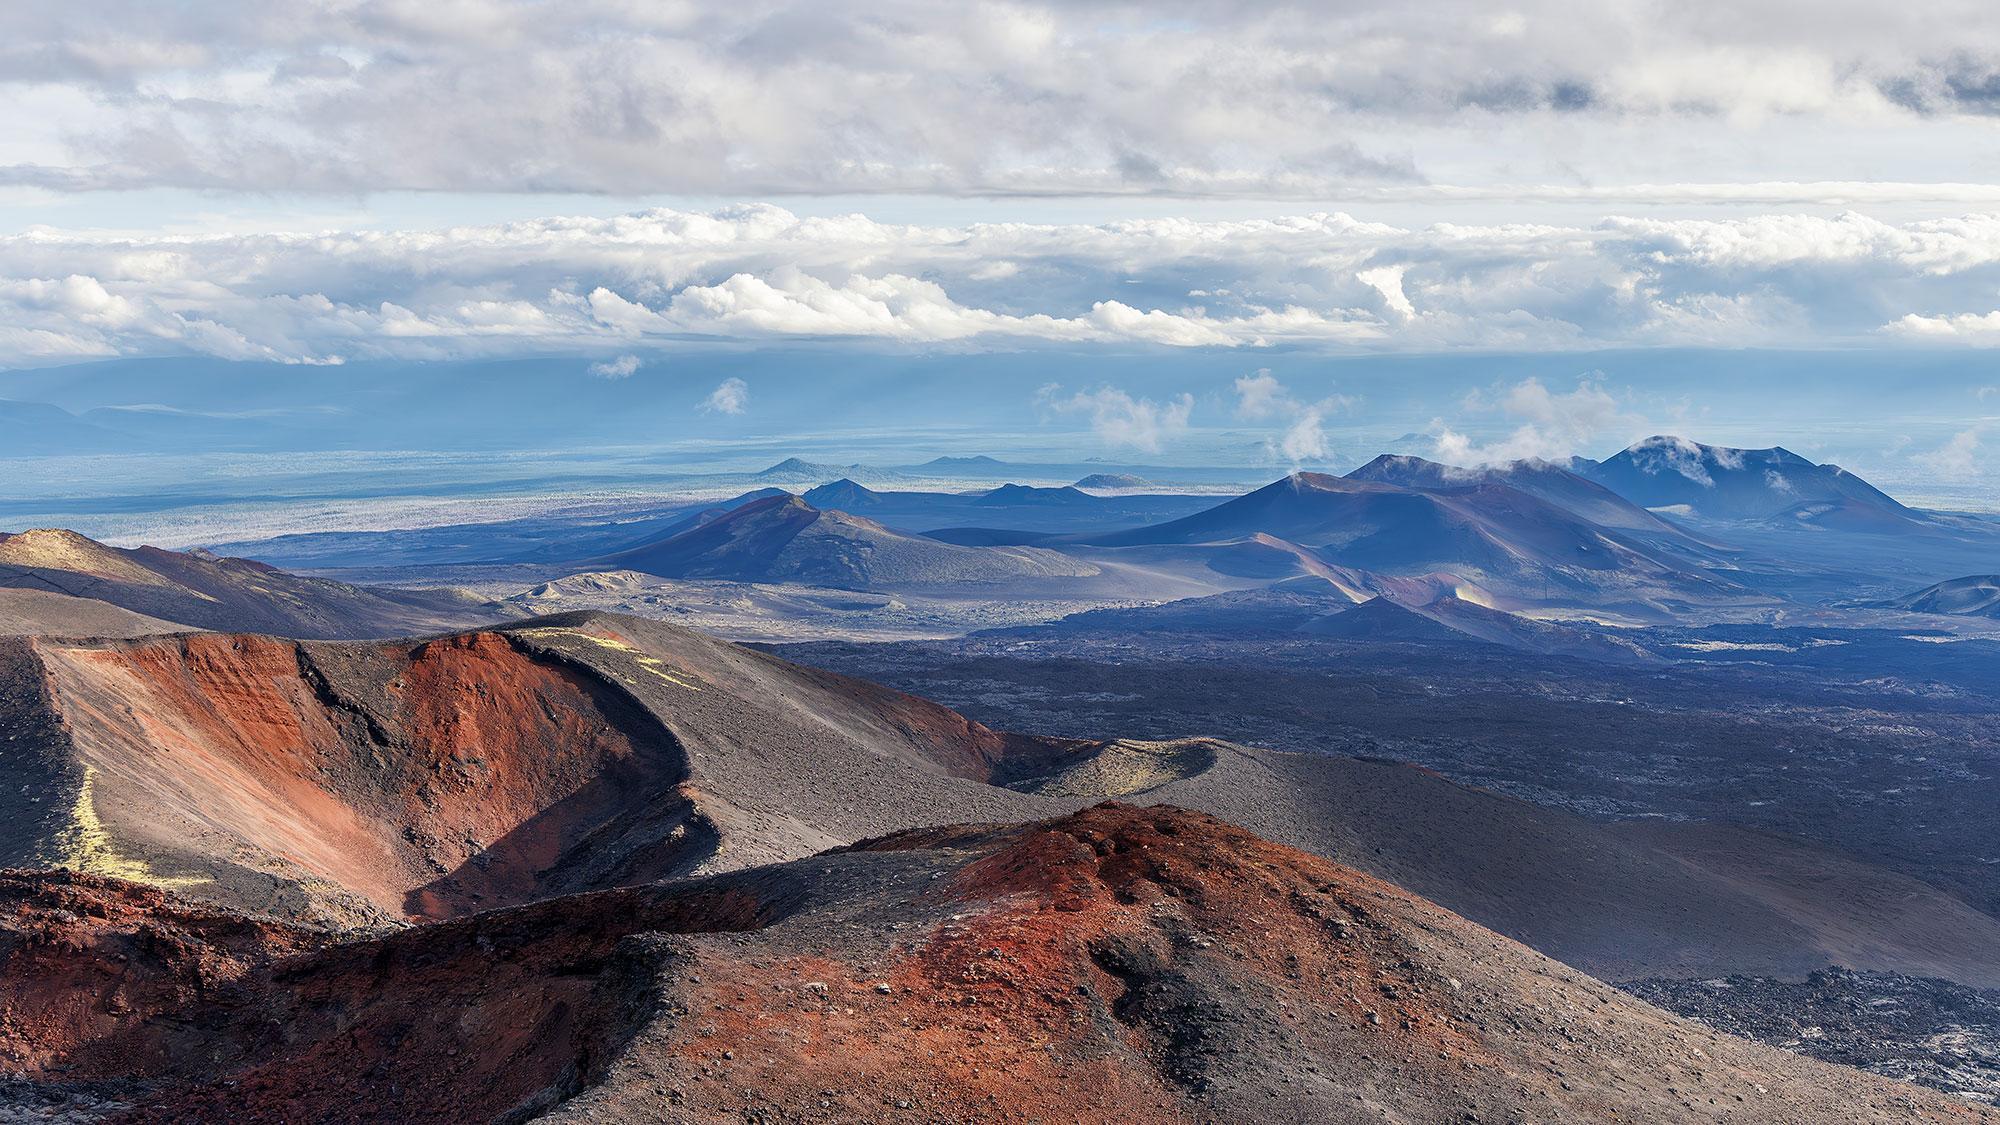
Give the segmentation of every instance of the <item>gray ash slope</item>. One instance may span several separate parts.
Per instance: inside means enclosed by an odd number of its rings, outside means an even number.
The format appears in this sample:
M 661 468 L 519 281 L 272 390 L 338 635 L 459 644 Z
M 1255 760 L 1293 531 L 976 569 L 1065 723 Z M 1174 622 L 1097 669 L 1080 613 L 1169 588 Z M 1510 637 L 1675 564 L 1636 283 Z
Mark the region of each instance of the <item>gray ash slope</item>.
M 1678 833 L 1690 821 L 1736 824 L 1804 842 L 1815 858 L 1800 866 L 1776 842 L 1736 851 L 1765 887 L 1844 886 L 1829 899 L 1885 924 L 1901 894 L 1882 896 L 1886 883 L 1847 865 L 1917 881 L 1940 909 L 1903 915 L 1921 931 L 1950 915 L 1981 929 L 2000 913 L 2000 866 L 1991 862 L 2000 786 L 1995 770 L 2000 693 L 1989 651 L 1974 643 L 1943 645 L 1863 633 L 1800 631 L 1771 629 L 1661 630 L 1651 643 L 1716 654 L 1698 661 L 1626 667 L 1404 638 L 1355 641 L 1302 634 L 1105 629 L 1097 631 L 1017 630 L 954 641 L 872 645 L 785 645 L 776 651 L 935 698 L 989 725 L 1102 738 L 1160 739 L 1191 732 L 1276 750 L 1403 760 L 1597 824 L 1640 819 Z M 1959 951 L 1912 973 L 1988 982 L 1994 951 L 1949 940 Z M 1842 940 L 1809 915 L 1803 922 L 1834 944 L 1825 964 L 1854 964 Z M 1677 846 L 1676 863 L 1699 858 Z
M 492 621 L 497 615 L 478 597 L 450 590 L 410 590 L 360 587 L 330 580 L 293 575 L 253 560 L 141 547 L 129 550 L 109 547 L 70 530 L 40 529 L 0 536 L 0 587 L 47 592 L 96 601 L 154 619 L 202 629 L 267 632 L 305 638 L 347 638 L 398 636 Z
M 186 628 L 175 623 L 139 614 L 104 601 L 43 590 L 0 587 L 0 635 L 39 635 L 131 637 L 160 634 Z

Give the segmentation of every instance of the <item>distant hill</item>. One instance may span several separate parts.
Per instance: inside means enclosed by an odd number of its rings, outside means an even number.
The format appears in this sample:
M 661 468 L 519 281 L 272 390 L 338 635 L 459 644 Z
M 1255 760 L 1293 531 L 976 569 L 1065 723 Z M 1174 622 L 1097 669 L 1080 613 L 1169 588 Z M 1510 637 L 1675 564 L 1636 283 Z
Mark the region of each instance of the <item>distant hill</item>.
M 986 455 L 972 456 L 941 456 L 924 463 L 920 468 L 953 469 L 984 468 L 1003 468 L 1005 463 Z
M 1944 581 L 1900 598 L 1870 604 L 1875 607 L 1945 615 L 1985 617 L 2000 620 L 2000 575 L 1975 575 Z
M 158 620 L 206 629 L 252 632 L 311 639 L 401 636 L 493 621 L 496 617 L 483 600 L 464 592 L 359 587 L 328 580 L 292 575 L 257 561 L 143 547 L 128 550 L 108 547 L 70 530 L 41 529 L 0 536 L 0 587 L 46 591 L 101 602 Z
M 1850 501 L 1908 517 L 1917 514 L 1859 477 L 1833 464 L 1820 465 L 1780 447 L 1754 450 L 1704 445 L 1670 435 L 1644 439 L 1603 462 L 1575 459 L 1567 468 L 1646 508 L 1678 508 L 1696 516 L 1717 520 L 1755 520 L 1768 518 L 1803 502 Z
M 1465 638 L 1462 634 L 1381 595 L 1351 609 L 1314 619 L 1308 631 L 1320 635 L 1346 639 L 1397 640 L 1432 642 L 1459 642 Z
M 838 511 L 823 511 L 798 496 L 786 495 L 758 500 L 666 540 L 616 552 L 590 562 L 592 569 L 629 569 L 670 578 L 723 578 L 737 581 L 791 582 L 859 589 L 916 586 L 942 586 L 1032 578 L 1086 577 L 1099 573 L 1095 565 L 1051 551 L 1028 547 L 963 547 L 891 529 L 870 519 Z
M 118 447 L 121 434 L 90 423 L 58 407 L 44 403 L 0 399 L 0 447 L 13 456 L 75 453 L 79 451 Z
M 791 495 L 785 489 L 774 487 L 767 487 L 748 492 L 716 503 L 684 517 L 642 538 L 613 544 L 620 550 L 626 550 L 667 540 L 712 521 L 746 504 L 769 497 Z M 537 558 L 543 553 L 537 551 Z
M 1130 489 L 1154 487 L 1154 483 L 1141 476 L 1129 474 L 1118 474 L 1096 473 L 1084 477 L 1075 482 L 1073 487 L 1081 489 Z
M 778 484 L 813 484 L 842 479 L 892 480 L 901 479 L 901 473 L 859 464 L 841 465 L 815 462 L 796 457 L 790 457 L 755 474 L 756 478 Z
M 1093 537 L 1072 537 L 1105 547 L 1216 545 L 1251 541 L 1260 535 L 1305 547 L 1326 563 L 1386 575 L 1407 575 L 1446 571 L 1531 600 L 1586 596 L 1639 601 L 1733 599 L 1748 595 L 1742 588 L 1670 560 L 1619 529 L 1603 527 L 1563 508 L 1503 483 L 1477 481 L 1463 488 L 1424 488 L 1298 472 L 1267 487 L 1181 520 Z
M 819 486 L 804 493 L 803 497 L 809 504 L 821 509 L 837 509 L 843 511 L 855 511 L 865 508 L 881 506 L 885 501 L 885 497 L 848 478 L 842 478 L 837 481 Z
M 1069 486 L 1046 488 L 1008 483 L 973 499 L 975 505 L 986 507 L 1020 507 L 1024 506 L 1041 507 L 1056 506 L 1089 508 L 1106 506 L 1104 500 Z

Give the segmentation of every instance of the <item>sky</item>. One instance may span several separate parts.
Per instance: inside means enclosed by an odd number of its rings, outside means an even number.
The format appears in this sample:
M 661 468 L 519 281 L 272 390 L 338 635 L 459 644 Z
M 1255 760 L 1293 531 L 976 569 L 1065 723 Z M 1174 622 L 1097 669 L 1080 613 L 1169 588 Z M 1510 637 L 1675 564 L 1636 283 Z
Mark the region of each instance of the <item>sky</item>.
M 21 397 L 6 373 L 120 358 L 297 366 L 549 359 L 562 378 L 684 381 L 687 422 L 755 419 L 771 388 L 698 362 L 719 348 L 1017 357 L 1010 395 L 1054 430 L 1157 455 L 1207 424 L 1252 427 L 1280 460 L 1325 457 L 1343 431 L 1424 426 L 1438 455 L 1472 460 L 1573 451 L 1654 422 L 1785 415 L 1782 392 L 1706 381 L 1669 411 L 1670 379 L 1603 371 L 1586 357 L 1608 352 L 1765 354 L 1854 353 L 1880 362 L 1840 365 L 1837 387 L 1786 366 L 1794 401 L 1833 395 L 1892 471 L 1973 488 L 2000 469 L 2000 190 L 2000 17 L 1989 4 L 1771 0 L 1728 3 L 1017 3 L 538 0 L 83 0 L 0 8 L 0 397 Z M 1424 401 L 1392 417 L 1370 415 L 1385 398 L 1296 373 L 1303 365 L 1441 357 L 1544 357 L 1504 380 L 1457 376 L 1403 389 Z M 1093 378 L 1095 356 L 1199 357 L 1203 393 Z M 1935 376 L 1916 397 L 1894 373 L 1916 364 Z M 162 366 L 156 403 L 174 403 L 176 368 Z

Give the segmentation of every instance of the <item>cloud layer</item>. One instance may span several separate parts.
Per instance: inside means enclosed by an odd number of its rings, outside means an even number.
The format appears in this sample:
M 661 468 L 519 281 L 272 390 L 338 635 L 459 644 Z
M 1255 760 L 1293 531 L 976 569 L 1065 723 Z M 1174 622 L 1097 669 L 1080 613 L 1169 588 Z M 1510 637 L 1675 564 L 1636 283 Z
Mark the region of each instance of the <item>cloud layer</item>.
M 751 194 L 794 192 L 1144 192 L 1309 195 L 1351 185 L 1620 182 L 1693 162 L 1715 136 L 1752 139 L 1735 156 L 1786 147 L 1774 179 L 1865 179 L 1909 133 L 1944 129 L 2000 112 L 2000 30 L 1987 5 L 1964 0 L 1900 5 L 1844 0 L 1579 5 L 1561 0 L 1528 0 L 1502 7 L 1466 0 L 1419 0 L 1398 4 L 1027 2 L 940 4 L 923 0 L 681 0 L 275 0 L 260 4 L 83 0 L 59 5 L 8 4 L 0 14 L 0 80 L 22 120 L 0 143 L 0 181 L 62 189 L 153 186 L 354 192 L 390 189 Z
M 1331 214 L 1243 222 L 1131 221 L 1099 225 L 890 226 L 861 217 L 803 218 L 769 205 L 708 212 L 654 211 L 604 219 L 554 219 L 447 230 L 143 238 L 36 232 L 0 239 L 0 364 L 15 366 L 99 355 L 189 355 L 302 362 L 558 353 L 603 355 L 606 376 L 638 371 L 647 354 L 687 340 L 847 339 L 887 345 L 976 349 L 1092 345 L 1403 352 L 1670 346 L 1996 345 L 2000 333 L 2000 215 L 1889 224 L 1859 214 L 1689 221 L 1612 218 L 1587 226 L 1529 225 L 1398 227 Z

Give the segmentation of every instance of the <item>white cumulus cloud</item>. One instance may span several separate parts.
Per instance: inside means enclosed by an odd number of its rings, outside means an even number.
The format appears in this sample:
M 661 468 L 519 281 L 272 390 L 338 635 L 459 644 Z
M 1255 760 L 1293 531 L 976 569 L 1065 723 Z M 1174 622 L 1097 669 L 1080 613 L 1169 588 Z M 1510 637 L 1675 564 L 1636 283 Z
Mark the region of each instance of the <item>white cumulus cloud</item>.
M 628 377 L 636 372 L 643 363 L 637 355 L 625 354 L 611 360 L 592 363 L 588 368 L 588 373 L 597 377 L 609 379 L 618 379 Z
M 1912 462 L 1940 476 L 1954 480 L 1964 480 L 1976 477 L 1979 473 L 1979 455 L 1983 427 L 1976 426 L 1957 433 L 1938 449 L 1911 456 Z
M 1282 422 L 1280 431 L 1265 441 L 1264 448 L 1269 460 L 1295 465 L 1328 459 L 1334 453 L 1324 426 L 1327 419 L 1335 414 L 1352 410 L 1356 401 L 1350 396 L 1334 394 L 1309 402 L 1299 399 L 1266 368 L 1236 379 L 1233 384 L 1238 400 L 1235 414 L 1248 422 Z
M 1108 386 L 1064 395 L 1059 384 L 1047 384 L 1039 390 L 1036 401 L 1055 414 L 1080 414 L 1087 418 L 1094 433 L 1111 449 L 1127 448 L 1152 453 L 1160 452 L 1168 440 L 1188 431 L 1193 397 L 1186 394 L 1160 402 L 1133 396 L 1124 390 Z
M 745 381 L 735 376 L 723 380 L 700 404 L 700 410 L 705 413 L 739 415 L 745 412 L 749 398 L 749 390 Z

